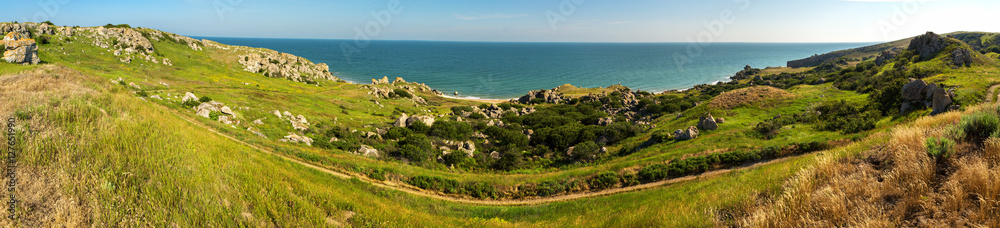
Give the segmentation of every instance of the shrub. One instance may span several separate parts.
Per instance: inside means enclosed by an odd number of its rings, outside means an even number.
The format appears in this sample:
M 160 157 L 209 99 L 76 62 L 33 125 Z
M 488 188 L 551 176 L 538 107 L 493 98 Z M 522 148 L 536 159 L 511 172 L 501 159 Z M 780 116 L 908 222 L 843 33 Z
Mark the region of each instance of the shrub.
M 928 137 L 925 143 L 928 154 L 933 157 L 938 158 L 948 158 L 951 154 L 951 152 L 955 145 L 955 142 L 949 139 L 942 137 Z
M 565 192 L 565 186 L 559 182 L 549 180 L 551 181 L 544 181 L 540 183 L 535 187 L 536 195 L 541 196 L 546 196 L 555 195 L 560 193 Z
M 592 141 L 586 141 L 581 143 L 580 143 L 575 146 L 572 154 L 573 158 L 578 161 L 592 161 L 595 159 L 601 148 L 601 147 Z
M 148 93 L 146 91 L 142 90 L 141 89 L 138 93 L 137 91 L 137 95 L 141 97 L 148 97 Z
M 470 106 L 455 106 L 450 108 L 453 113 L 457 115 L 463 114 L 461 113 L 463 112 L 473 112 L 473 108 Z
M 465 185 L 464 190 L 474 197 L 479 198 L 487 198 L 494 199 L 500 197 L 494 186 L 483 183 L 477 182 L 478 183 L 469 184 Z
M 599 174 L 589 179 L 589 184 L 592 189 L 604 189 L 616 186 L 620 181 L 619 175 L 614 172 L 608 171 Z
M 380 168 L 375 168 L 367 170 L 366 175 L 371 178 L 377 180 L 381 181 L 385 181 L 386 179 L 386 171 Z M 319 140 L 322 141 L 324 140 Z
M 978 112 L 970 115 L 963 116 L 959 123 L 959 127 L 964 133 L 965 139 L 967 139 L 977 143 L 981 142 L 998 130 L 1000 126 L 1000 119 L 995 113 Z
M 402 89 L 398 89 L 398 88 L 393 90 L 393 94 L 396 96 L 404 98 L 412 98 L 412 95 L 407 91 Z
M 412 132 L 411 130 L 407 128 L 398 127 L 394 127 L 389 129 L 385 135 L 386 140 L 387 139 L 401 139 L 409 136 Z
M 185 107 L 188 108 L 196 107 L 202 103 L 196 100 L 189 100 L 181 104 Z
M 50 37 L 47 35 L 41 35 L 36 38 L 36 39 L 39 44 L 49 44 L 50 42 Z
M 215 111 L 211 111 L 209 114 L 209 118 L 213 120 L 218 120 L 218 118 L 221 114 L 221 112 Z
M 451 121 L 439 121 L 434 124 L 430 129 L 430 135 L 446 139 L 457 140 L 465 140 L 469 138 L 473 132 L 472 126 L 467 123 L 463 122 Z
M 204 103 L 204 102 L 208 102 L 212 101 L 212 99 L 206 96 L 202 96 L 198 101 Z
M 668 178 L 669 174 L 667 170 L 668 166 L 664 164 L 655 164 L 646 166 L 639 170 L 638 177 L 642 180 L 648 182 L 658 181 L 659 180 Z

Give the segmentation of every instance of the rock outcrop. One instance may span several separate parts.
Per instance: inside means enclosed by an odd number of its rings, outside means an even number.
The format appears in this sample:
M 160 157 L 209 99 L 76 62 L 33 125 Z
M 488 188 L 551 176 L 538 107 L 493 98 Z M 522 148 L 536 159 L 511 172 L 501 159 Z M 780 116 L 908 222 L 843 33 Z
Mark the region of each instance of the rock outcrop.
M 927 32 L 926 34 L 918 36 L 912 39 L 907 49 L 915 52 L 920 55 L 922 59 L 927 59 L 931 57 L 936 53 L 941 50 L 947 47 L 947 43 L 938 35 L 932 32 Z
M 705 115 L 701 116 L 697 125 L 698 128 L 701 129 L 708 131 L 714 130 L 718 129 L 718 124 L 715 119 L 711 114 L 706 113 Z
M 182 102 L 194 101 L 198 101 L 199 98 L 194 94 L 190 92 L 186 92 L 183 98 L 182 97 Z
M 741 71 L 737 72 L 734 76 L 730 77 L 730 79 L 735 80 L 739 80 L 748 79 L 754 76 L 759 73 L 761 69 L 752 68 L 751 66 L 747 65 Z
M 429 127 L 433 125 L 435 121 L 435 118 L 430 116 L 422 115 L 413 115 L 415 116 L 410 116 L 406 121 L 406 126 L 410 126 L 414 123 L 419 121 Z
M 883 65 L 895 57 L 897 53 L 889 50 L 887 50 L 882 52 L 877 56 L 875 60 L 875 64 L 878 66 L 882 66 Z
M 699 133 L 698 128 L 694 126 L 689 126 L 687 130 L 682 129 L 678 129 L 673 133 L 673 137 L 677 140 L 689 140 L 697 138 L 697 137 Z
M 286 142 L 299 143 L 304 143 L 307 145 L 311 146 L 313 139 L 310 138 L 305 136 L 300 136 L 296 134 L 289 132 L 288 135 L 278 141 Z
M 904 85 L 900 92 L 903 99 L 900 109 L 900 113 L 905 113 L 910 110 L 917 107 L 929 107 L 933 109 L 931 115 L 935 115 L 941 113 L 949 111 L 950 107 L 952 106 L 954 94 L 949 92 L 935 84 L 928 84 L 921 80 L 917 79 L 910 79 L 910 82 Z
M 971 51 L 965 48 L 960 48 L 955 50 L 954 50 L 952 54 L 953 60 L 953 64 L 957 67 L 967 66 L 971 66 L 971 65 L 973 61 L 973 55 Z
M 25 64 L 36 64 L 40 61 L 37 52 L 37 45 L 35 40 L 26 37 L 17 32 L 8 32 L 0 42 L 0 46 L 4 47 L 2 59 L 8 63 Z
M 558 88 L 548 90 L 536 90 L 530 91 L 525 95 L 519 98 L 518 101 L 523 104 L 527 104 L 536 101 L 540 101 L 546 103 L 556 103 L 556 104 L 565 102 L 567 100 L 561 93 L 557 92 Z
M 367 145 L 361 145 L 357 153 L 366 157 L 370 157 L 375 158 L 379 157 L 379 151 Z
M 372 84 L 375 85 L 385 84 L 389 84 L 389 80 L 387 76 L 382 77 L 384 78 L 378 79 L 372 79 Z
M 342 81 L 330 73 L 328 65 L 323 63 L 315 64 L 308 60 L 297 56 L 286 53 L 280 53 L 276 51 L 264 49 L 251 49 L 247 54 L 238 56 L 238 62 L 243 65 L 245 71 L 261 74 L 273 78 L 284 78 L 292 81 L 308 83 L 314 83 L 318 80 L 323 79 L 333 81 Z

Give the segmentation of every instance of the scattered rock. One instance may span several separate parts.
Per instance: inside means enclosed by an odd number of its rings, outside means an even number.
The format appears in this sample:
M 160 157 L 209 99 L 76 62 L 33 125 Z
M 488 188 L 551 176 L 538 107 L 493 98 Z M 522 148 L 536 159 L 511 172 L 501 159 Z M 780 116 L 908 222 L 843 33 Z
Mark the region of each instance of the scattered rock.
M 163 98 L 162 98 L 158 95 L 153 95 L 149 97 L 151 98 L 161 100 L 163 100 Z
M 523 104 L 527 104 L 531 102 L 536 99 L 540 99 L 546 103 L 558 103 L 563 102 L 566 100 L 562 94 L 557 92 L 555 88 L 550 90 L 536 90 L 530 91 L 525 95 L 519 98 L 518 101 Z
M 718 124 L 715 120 L 715 119 L 711 114 L 707 113 L 706 114 L 701 117 L 700 116 L 699 122 L 697 126 L 697 128 L 709 131 L 718 129 Z
M 721 117 L 720 118 L 716 118 L 715 121 L 717 124 L 721 124 L 725 123 L 725 119 Z
M 917 79 L 913 79 L 911 78 L 909 82 L 903 86 L 901 90 L 903 99 L 913 101 L 917 100 L 921 100 L 925 98 L 924 94 L 923 94 L 927 85 L 924 81 Z
M 252 123 L 256 125 L 263 125 L 264 123 L 263 124 L 262 119 L 257 119 L 252 122 Z
M 221 123 L 229 125 L 233 124 L 233 121 L 230 120 L 229 116 L 225 116 L 223 115 L 218 117 L 218 121 Z
M 186 92 L 183 98 L 182 97 L 182 102 L 195 101 L 199 100 L 198 99 L 198 97 L 192 93 L 190 92 Z
M 201 116 L 205 118 L 210 118 L 210 110 L 204 109 L 202 109 L 197 111 L 196 115 Z
M 686 130 L 679 129 L 674 132 L 673 135 L 676 140 L 688 140 L 697 138 L 697 137 L 699 133 L 698 128 L 694 126 L 691 126 Z
M 393 124 L 393 126 L 398 127 L 408 127 L 407 121 L 409 118 L 408 114 L 402 113 L 400 117 L 396 119 L 396 120 Z
M 285 136 L 283 140 L 282 138 L 280 141 L 287 142 L 299 143 L 300 142 L 310 146 L 313 141 L 314 140 L 310 138 L 305 136 L 300 136 L 289 132 L 287 136 Z
M 490 157 L 496 160 L 499 160 L 501 158 L 500 153 L 496 151 L 492 151 L 490 154 Z
M 606 126 L 610 125 L 614 123 L 613 117 L 603 117 L 605 118 L 600 118 L 598 121 L 598 125 L 602 126 Z
M 142 90 L 142 88 L 138 85 L 133 82 L 129 82 L 129 84 L 128 85 L 133 88 L 137 90 Z
M 426 126 L 431 127 L 435 121 L 435 118 L 430 116 L 422 115 L 416 115 L 409 117 L 406 121 L 407 127 L 413 124 L 414 122 L 418 121 L 423 122 Z
M 379 151 L 367 145 L 361 145 L 357 153 L 366 157 L 370 157 L 375 158 L 379 157 Z
M 405 84 L 407 83 L 404 79 L 400 77 L 396 77 L 394 81 L 393 80 L 393 84 Z
M 231 115 L 235 114 L 234 113 L 228 106 L 223 106 L 223 107 L 218 110 L 224 114 Z

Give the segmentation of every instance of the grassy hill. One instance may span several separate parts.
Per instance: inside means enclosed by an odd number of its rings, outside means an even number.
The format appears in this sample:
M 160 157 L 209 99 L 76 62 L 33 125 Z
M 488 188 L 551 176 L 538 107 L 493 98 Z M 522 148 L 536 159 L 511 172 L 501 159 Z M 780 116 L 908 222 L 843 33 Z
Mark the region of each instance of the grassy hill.
M 786 180 L 830 154 L 840 154 L 884 143 L 886 133 L 929 114 L 927 108 L 899 114 L 899 88 L 910 76 L 956 88 L 955 103 L 970 108 L 988 96 L 987 88 L 997 84 L 997 59 L 966 43 L 961 33 L 932 59 L 923 60 L 904 50 L 880 66 L 873 57 L 851 63 L 828 62 L 811 68 L 775 71 L 764 70 L 740 80 L 659 94 L 644 93 L 619 86 L 579 88 L 566 85 L 552 91 L 564 97 L 557 101 L 504 102 L 495 107 L 475 101 L 448 99 L 418 83 L 406 82 L 363 85 L 339 81 L 322 66 L 294 56 L 263 49 L 240 47 L 193 39 L 151 29 L 120 26 L 81 28 L 50 26 L 50 33 L 37 24 L 30 24 L 29 36 L 49 41 L 38 46 L 42 65 L 0 64 L 0 115 L 17 117 L 19 201 L 16 221 L 0 217 L 0 224 L 30 226 L 65 224 L 104 226 L 528 226 L 702 226 L 737 224 L 755 209 L 756 202 L 786 195 Z M 697 125 L 706 112 L 725 121 L 715 130 L 702 129 L 694 140 L 674 140 L 673 131 Z M 955 48 L 975 49 L 974 63 L 967 67 L 949 66 Z M 393 126 L 403 113 L 436 118 L 434 125 Z M 474 145 L 471 158 L 456 148 L 439 149 L 455 141 Z M 207 118 L 198 115 L 199 107 L 213 103 L 232 111 L 208 111 Z M 362 146 L 379 150 L 379 157 L 368 157 L 358 153 Z M 500 110 L 501 115 L 487 116 L 473 110 Z M 183 101 L 189 91 L 201 101 Z M 503 110 L 536 110 L 528 115 Z M 635 190 L 608 194 L 602 193 L 626 188 Z M 299 143 L 297 137 L 308 137 L 311 143 Z

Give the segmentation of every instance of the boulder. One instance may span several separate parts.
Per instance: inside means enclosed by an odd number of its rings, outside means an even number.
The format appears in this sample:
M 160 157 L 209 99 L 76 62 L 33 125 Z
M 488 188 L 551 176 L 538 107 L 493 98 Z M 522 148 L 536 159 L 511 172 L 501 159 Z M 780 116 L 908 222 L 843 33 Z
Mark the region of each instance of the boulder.
M 500 153 L 496 151 L 492 151 L 489 156 L 495 160 L 499 160 L 501 158 Z
M 396 120 L 393 124 L 393 126 L 398 127 L 406 127 L 408 126 L 407 121 L 409 118 L 408 114 L 402 113 L 400 117 L 396 119 Z
M 673 135 L 676 140 L 688 140 L 697 138 L 697 137 L 699 133 L 698 128 L 694 126 L 690 126 L 689 128 L 685 130 L 679 129 L 674 132 Z
M 201 116 L 205 118 L 210 118 L 210 111 L 206 109 L 201 109 L 197 111 L 196 115 Z
M 707 114 L 700 117 L 699 122 L 697 126 L 700 130 L 701 129 L 709 131 L 718 129 L 718 123 L 716 122 L 714 117 L 710 114 L 705 113 Z
M 279 141 L 287 142 L 300 143 L 300 142 L 310 146 L 313 141 L 314 140 L 310 138 L 305 136 L 300 136 L 293 133 L 287 133 L 290 135 L 285 136 L 284 139 L 283 139 Z
M 948 111 L 948 107 L 950 106 L 953 101 L 952 100 L 944 89 L 939 88 L 934 91 L 933 95 L 932 106 L 932 111 L 931 115 L 934 115 Z
M 252 123 L 256 125 L 263 125 L 264 123 L 263 124 L 262 119 L 257 119 L 252 122 Z
M 192 93 L 190 92 L 186 92 L 183 98 L 182 97 L 182 102 L 195 101 L 199 100 L 198 99 L 198 97 Z
M 725 123 L 725 119 L 720 117 L 721 118 L 717 118 L 715 119 L 716 123 L 721 124 Z
M 915 52 L 920 55 L 922 59 L 926 59 L 932 57 L 936 53 L 941 50 L 947 47 L 947 43 L 938 35 L 932 32 L 927 32 L 926 34 L 918 36 L 912 39 L 907 49 Z
M 270 113 L 273 114 L 277 116 L 278 118 L 282 118 L 282 114 L 279 112 L 281 111 L 275 110 Z
M 223 107 L 218 110 L 224 114 L 231 115 L 235 114 L 234 113 L 228 106 L 223 106 Z
M 406 84 L 407 82 L 401 77 L 396 77 L 394 81 L 393 80 L 393 84 L 401 83 L 402 84 Z
M 525 104 L 532 102 L 535 99 L 540 99 L 546 103 L 559 103 L 566 100 L 560 92 L 559 94 L 555 88 L 551 90 L 538 90 L 530 91 L 525 95 L 517 99 L 519 102 Z
M 409 117 L 406 122 L 407 126 L 409 126 L 418 121 L 422 122 L 428 127 L 432 126 L 435 121 L 435 118 L 430 116 L 422 115 L 415 115 L 410 117 Z
M 614 121 L 612 117 L 603 117 L 605 118 L 600 118 L 598 121 L 598 125 L 602 126 L 606 126 L 610 125 L 614 123 Z
M 953 60 L 953 64 L 958 67 L 966 66 L 970 66 L 972 64 L 973 60 L 972 53 L 970 50 L 964 48 L 960 48 L 955 50 L 954 50 L 952 54 Z
M 200 105 L 196 107 L 196 110 L 200 111 L 202 110 L 206 110 L 214 112 L 216 112 L 220 111 L 219 108 L 209 102 L 204 102 L 206 103 L 201 103 Z
M 291 123 L 294 129 L 297 130 L 304 131 L 308 129 L 308 123 L 305 117 L 301 115 L 296 116 L 298 117 L 292 117 L 288 119 Z
M 366 157 L 370 157 L 375 158 L 379 157 L 379 152 L 378 150 L 367 145 L 361 145 L 357 153 Z
M 229 116 L 228 116 L 223 115 L 218 117 L 218 121 L 221 123 L 229 125 L 233 124 L 233 121 L 230 120 Z
M 904 100 L 913 101 L 919 101 L 925 99 L 924 92 L 926 88 L 927 84 L 923 81 L 918 79 L 913 79 L 911 78 L 909 82 L 904 85 L 901 90 L 902 96 Z
M 473 157 L 473 154 L 476 149 L 475 145 L 472 141 L 469 141 L 462 143 L 460 148 L 458 149 L 461 151 L 466 153 L 468 157 Z
M 8 63 L 25 64 L 36 64 L 40 62 L 37 52 L 37 45 L 34 39 L 23 37 L 18 33 L 14 32 L 9 32 L 0 42 L 0 46 L 4 47 L 2 59 Z
M 886 63 L 890 60 L 894 58 L 897 54 L 888 50 L 884 50 L 886 51 L 883 51 L 876 57 L 875 62 L 877 66 L 880 66 Z

